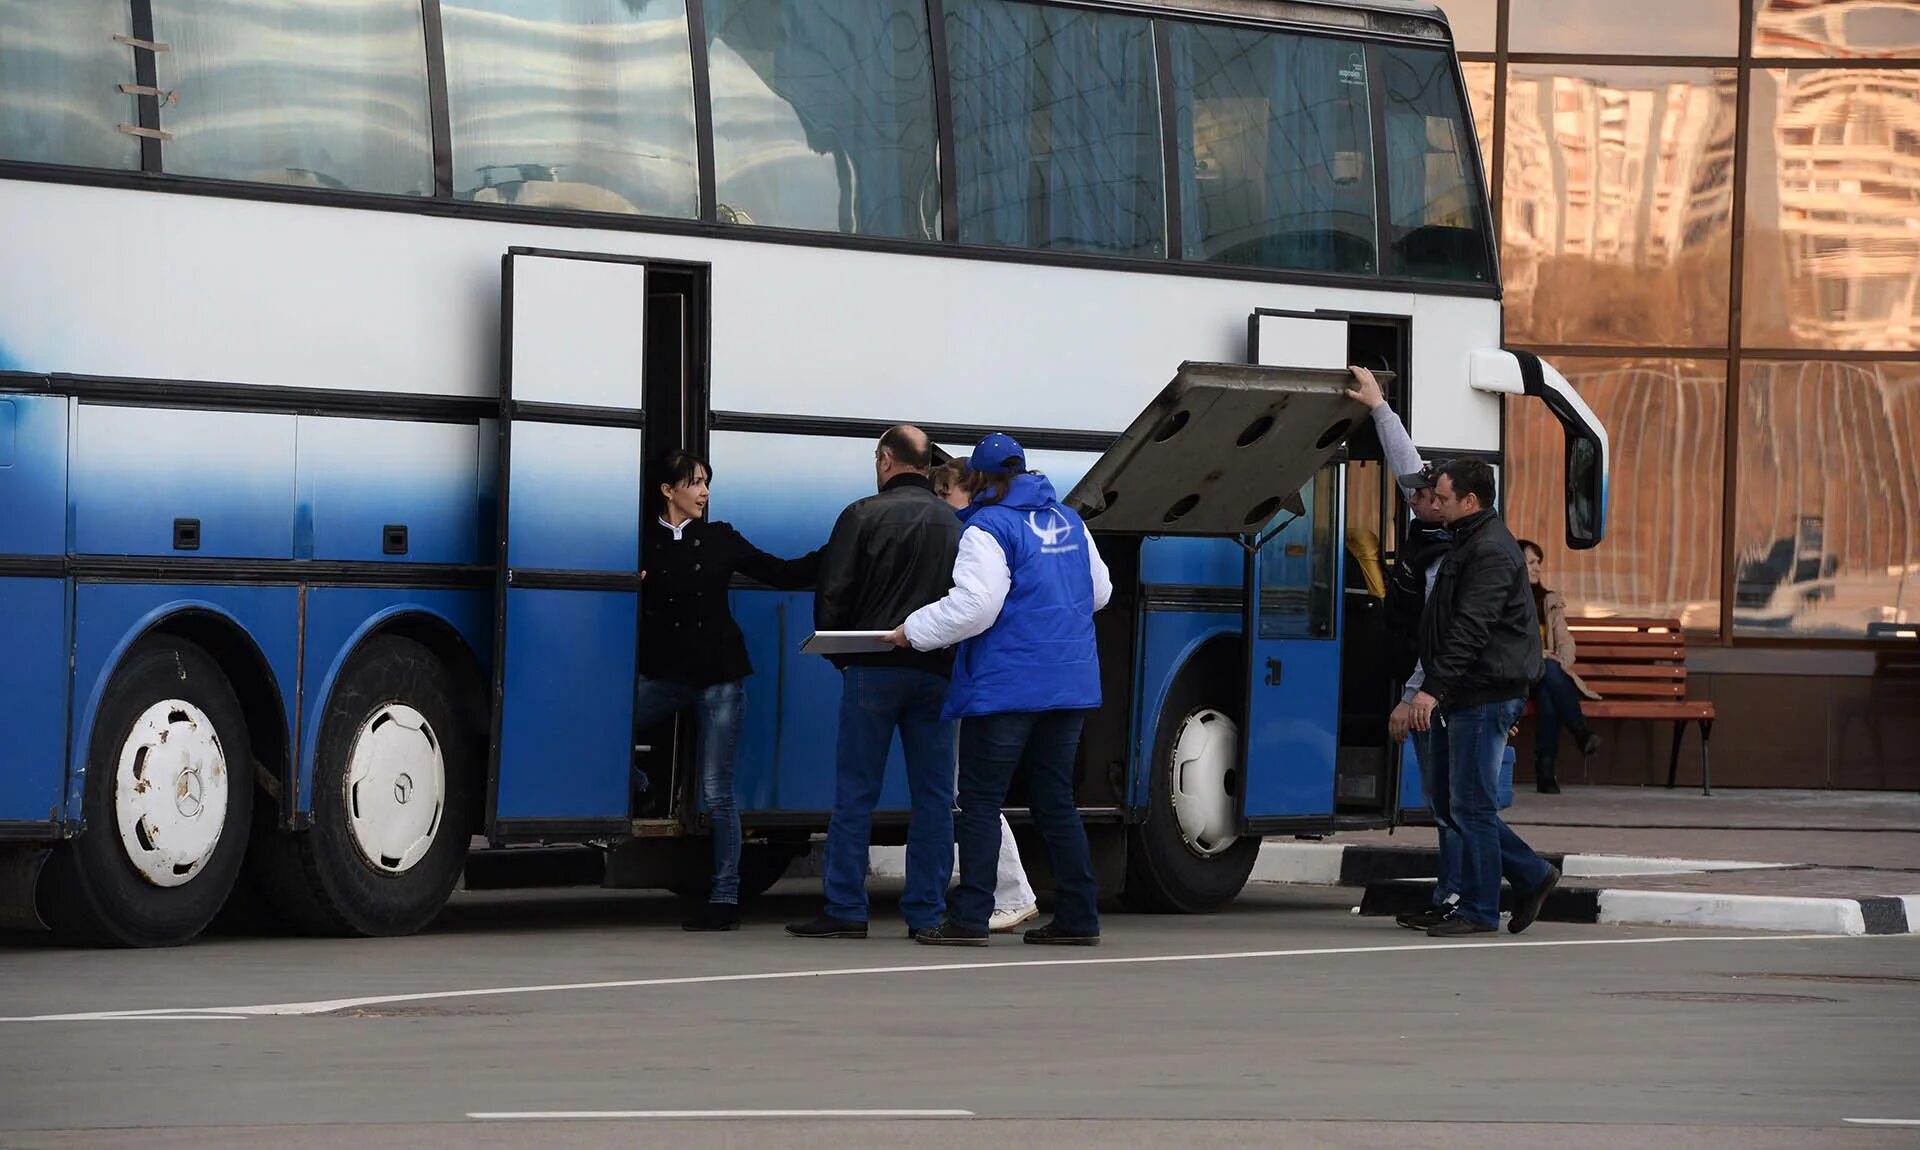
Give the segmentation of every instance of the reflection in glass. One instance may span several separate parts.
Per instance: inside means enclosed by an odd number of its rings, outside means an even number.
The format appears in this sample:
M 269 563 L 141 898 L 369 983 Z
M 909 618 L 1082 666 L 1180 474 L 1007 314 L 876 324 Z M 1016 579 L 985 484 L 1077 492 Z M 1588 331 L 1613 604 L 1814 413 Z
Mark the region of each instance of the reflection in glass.
M 1376 270 L 1371 137 L 1364 52 L 1359 45 L 1333 40 L 1204 25 L 1176 24 L 1171 27 L 1171 56 L 1183 201 L 1183 239 L 1186 258 L 1281 268 L 1364 273 Z
M 1259 638 L 1323 638 L 1331 635 L 1334 604 L 1335 521 L 1338 485 L 1336 468 L 1326 467 L 1298 492 L 1302 503 L 1297 510 L 1283 510 L 1262 532 L 1275 533 L 1259 552 Z
M 722 221 L 922 239 L 938 239 L 940 204 L 929 38 L 924 3 L 913 0 L 704 0 L 712 93 L 717 191 Z
M 1920 4 L 1912 0 L 1755 0 L 1753 51 L 1759 57 L 1824 57 L 1843 58 L 1920 57 Z
M 1511 488 L 1503 493 L 1503 513 L 1517 535 L 1539 541 L 1547 553 L 1547 565 L 1575 615 L 1676 617 L 1690 630 L 1718 631 L 1724 446 L 1725 366 L 1712 361 L 1618 360 L 1557 357 L 1553 361 L 1607 428 L 1612 447 L 1606 542 L 1590 551 L 1565 549 L 1565 437 L 1561 425 L 1536 398 L 1513 396 L 1507 402 L 1507 459 Z
M 1511 0 L 1509 11 L 1509 47 L 1512 52 L 1548 52 L 1590 55 L 1733 56 L 1738 52 L 1739 0 Z
M 1385 46 L 1379 50 L 1385 72 L 1385 144 L 1391 224 L 1385 270 L 1390 274 L 1473 282 L 1491 282 L 1488 207 L 1465 139 L 1469 123 L 1456 80 L 1452 57 L 1444 51 Z
M 639 6 L 623 0 L 442 0 L 456 197 L 478 201 L 689 217 L 697 215 L 699 205 L 690 49 L 684 0 L 652 0 Z
M 159 87 L 178 90 L 178 101 L 162 108 L 162 127 L 175 137 L 163 149 L 163 167 L 172 173 L 329 188 L 421 195 L 433 193 L 424 38 L 419 4 L 410 0 L 331 0 L 326 4 L 260 4 L 245 0 L 153 0 L 155 34 L 172 49 L 157 55 Z
M 1461 65 L 1467 90 L 1474 128 L 1481 156 L 1482 170 L 1488 181 L 1492 178 L 1493 166 L 1495 89 L 1497 84 L 1496 65 L 1490 62 L 1463 61 Z
M 1747 346 L 1893 350 L 1920 348 L 1920 69 L 1848 69 L 1756 70 L 1752 75 L 1752 122 L 1749 133 L 1743 341 Z
M 1493 52 L 1496 48 L 1498 0 L 1444 0 L 1440 5 L 1448 20 L 1456 48 L 1459 52 Z
M 1509 73 L 1501 236 L 1508 339 L 1540 343 L 1724 346 L 1727 337 L 1736 84 L 1733 69 L 1514 65 Z
M 960 239 L 964 242 L 1137 256 L 1164 255 L 1164 174 L 1153 44 L 1149 22 L 1144 18 L 988 0 L 949 0 L 944 21 L 951 73 Z
M 129 33 L 130 10 L 125 0 L 70 0 L 56 5 L 39 0 L 0 0 L 0 159 L 124 169 L 139 168 L 138 138 L 119 131 L 119 124 L 137 124 L 136 100 L 116 90 L 118 84 L 135 82 L 131 50 L 111 38 Z
M 1734 633 L 1867 637 L 1886 625 L 1920 621 L 1920 371 L 1920 364 L 1747 362 L 1742 371 L 1735 536 Z

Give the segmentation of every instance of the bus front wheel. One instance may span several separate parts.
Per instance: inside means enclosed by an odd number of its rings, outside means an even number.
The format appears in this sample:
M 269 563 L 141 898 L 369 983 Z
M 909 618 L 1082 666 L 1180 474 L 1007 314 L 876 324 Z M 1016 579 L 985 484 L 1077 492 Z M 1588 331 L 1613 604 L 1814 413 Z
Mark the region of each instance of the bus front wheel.
M 1237 791 L 1242 774 L 1238 723 L 1217 701 L 1205 675 L 1185 673 L 1169 693 L 1157 726 L 1147 818 L 1130 829 L 1125 902 L 1132 908 L 1156 912 L 1197 913 L 1213 910 L 1234 898 L 1245 885 L 1259 851 L 1259 838 L 1237 834 Z
M 188 942 L 210 923 L 232 891 L 246 851 L 254 788 L 249 731 L 239 702 L 219 664 L 198 645 L 176 637 L 157 634 L 136 643 L 119 666 L 100 703 L 89 747 L 82 800 L 85 832 L 56 849 L 41 879 L 41 915 L 58 934 L 75 941 L 124 946 L 168 946 Z
M 260 836 L 254 860 L 275 913 L 301 932 L 326 935 L 392 936 L 413 933 L 431 921 L 446 902 L 465 865 L 477 777 L 477 740 L 462 720 L 455 678 L 434 654 L 415 640 L 380 634 L 361 644 L 343 667 L 328 698 L 316 747 L 311 829 L 299 834 Z

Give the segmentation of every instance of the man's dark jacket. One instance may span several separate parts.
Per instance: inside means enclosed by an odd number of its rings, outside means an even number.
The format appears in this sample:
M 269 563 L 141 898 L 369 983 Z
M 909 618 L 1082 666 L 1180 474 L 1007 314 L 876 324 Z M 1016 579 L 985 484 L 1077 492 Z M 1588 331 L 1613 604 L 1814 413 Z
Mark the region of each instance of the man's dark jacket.
M 1420 624 L 1427 599 L 1427 571 L 1443 559 L 1450 549 L 1452 536 L 1443 525 L 1415 520 L 1400 546 L 1395 565 L 1388 574 L 1384 608 L 1390 673 L 1397 688 L 1408 680 L 1419 654 Z
M 962 525 L 952 508 L 935 494 L 926 476 L 910 472 L 892 477 L 878 494 L 851 503 L 839 516 L 824 550 L 816 588 L 814 623 L 818 631 L 892 631 L 917 609 L 942 598 L 950 588 Z M 909 648 L 870 654 L 833 656 L 836 666 L 861 665 L 911 667 L 946 675 L 951 673 L 952 651 L 916 652 Z
M 1442 713 L 1474 705 L 1523 698 L 1543 672 L 1543 657 L 1536 612 L 1521 550 L 1504 522 L 1489 508 L 1452 523 L 1452 546 L 1441 566 L 1421 619 L 1420 660 L 1425 672 L 1423 689 L 1435 698 Z

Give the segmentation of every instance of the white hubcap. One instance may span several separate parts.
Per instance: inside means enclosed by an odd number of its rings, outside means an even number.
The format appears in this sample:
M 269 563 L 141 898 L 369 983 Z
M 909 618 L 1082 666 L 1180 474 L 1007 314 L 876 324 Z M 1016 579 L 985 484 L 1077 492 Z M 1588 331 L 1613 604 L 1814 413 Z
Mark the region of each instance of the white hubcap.
M 388 703 L 374 710 L 363 722 L 354 739 L 348 760 L 346 795 L 351 832 L 357 846 L 370 865 L 389 873 L 401 873 L 413 867 L 430 849 L 441 820 L 445 794 L 445 767 L 440 745 L 424 715 L 401 703 Z
M 1238 788 L 1238 729 L 1233 720 L 1218 710 L 1207 708 L 1192 712 L 1184 721 L 1173 745 L 1170 775 L 1172 806 L 1183 838 L 1188 848 L 1203 856 L 1213 856 L 1229 848 L 1238 838 L 1235 828 L 1235 798 Z
M 139 716 L 119 755 L 114 790 L 115 819 L 123 847 L 134 868 L 149 882 L 159 887 L 177 887 L 190 881 L 213 855 L 223 829 L 231 783 L 224 754 L 210 719 L 202 710 L 184 700 L 170 699 L 154 703 Z

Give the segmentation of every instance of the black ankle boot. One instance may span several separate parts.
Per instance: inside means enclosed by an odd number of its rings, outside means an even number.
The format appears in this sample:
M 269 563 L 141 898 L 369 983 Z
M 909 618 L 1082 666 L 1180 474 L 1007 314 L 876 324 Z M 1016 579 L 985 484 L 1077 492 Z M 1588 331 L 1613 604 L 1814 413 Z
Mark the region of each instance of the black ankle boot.
M 1558 794 L 1562 791 L 1557 781 L 1555 760 L 1550 757 L 1536 757 L 1534 765 L 1535 784 L 1536 792 L 1544 794 Z

